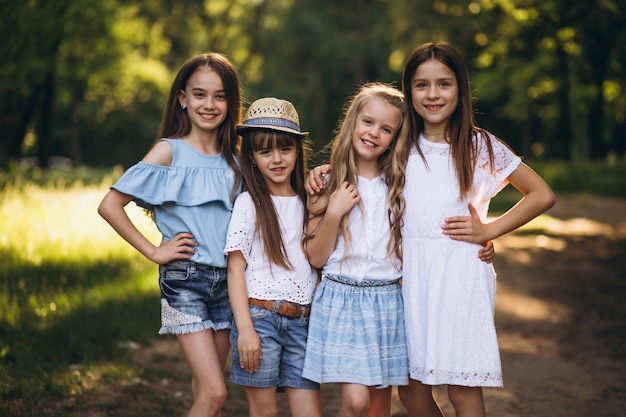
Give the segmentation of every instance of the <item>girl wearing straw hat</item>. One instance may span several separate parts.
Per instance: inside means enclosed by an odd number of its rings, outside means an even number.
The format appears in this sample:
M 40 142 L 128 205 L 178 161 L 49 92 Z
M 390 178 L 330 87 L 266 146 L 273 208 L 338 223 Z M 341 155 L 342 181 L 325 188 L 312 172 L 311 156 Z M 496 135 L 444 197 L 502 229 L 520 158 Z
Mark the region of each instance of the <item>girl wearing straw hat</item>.
M 228 290 L 234 317 L 230 340 L 233 351 L 231 382 L 244 386 L 249 405 L 249 415 L 276 416 L 278 411 L 276 393 L 278 387 L 286 392 L 292 415 L 300 417 L 322 417 L 319 384 L 302 377 L 312 297 L 318 281 L 318 274 L 309 264 L 301 244 L 308 216 L 304 183 L 306 163 L 309 149 L 306 140 L 307 132 L 300 131 L 298 114 L 290 102 L 273 98 L 263 98 L 252 103 L 247 112 L 243 124 L 237 126 L 237 132 L 242 136 L 241 157 L 241 169 L 246 189 L 235 202 L 224 251 L 228 256 Z

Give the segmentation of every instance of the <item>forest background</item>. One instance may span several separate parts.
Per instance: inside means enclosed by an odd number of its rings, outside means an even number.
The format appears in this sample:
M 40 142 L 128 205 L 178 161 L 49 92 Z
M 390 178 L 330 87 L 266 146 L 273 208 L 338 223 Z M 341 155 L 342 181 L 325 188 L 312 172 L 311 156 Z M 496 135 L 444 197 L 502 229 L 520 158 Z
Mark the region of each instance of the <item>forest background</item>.
M 238 68 L 248 102 L 267 95 L 289 99 L 299 110 L 303 127 L 310 132 L 318 151 L 331 138 L 344 102 L 363 82 L 380 81 L 399 84 L 406 56 L 420 43 L 446 39 L 462 52 L 470 68 L 478 124 L 496 133 L 527 159 L 554 161 L 621 160 L 626 150 L 626 2 L 615 0 L 586 1 L 556 0 L 421 0 L 403 1 L 381 0 L 154 0 L 147 2 L 135 0 L 0 0 L 2 50 L 0 68 L 0 117 L 3 133 L 0 149 L 0 166 L 8 168 L 18 161 L 29 166 L 44 166 L 61 162 L 73 166 L 110 167 L 117 164 L 127 167 L 141 158 L 154 141 L 168 88 L 176 71 L 190 55 L 215 50 L 228 56 Z
M 0 144 L 0 416 L 40 417 L 161 416 L 182 415 L 191 402 L 188 371 L 173 337 L 155 337 L 159 324 L 158 286 L 154 266 L 128 245 L 96 214 L 96 207 L 110 185 L 154 144 L 166 95 L 177 68 L 191 55 L 208 51 L 224 52 L 237 66 L 248 103 L 267 94 L 287 99 L 298 107 L 303 128 L 310 132 L 318 152 L 331 138 L 346 99 L 365 81 L 399 83 L 406 56 L 420 43 L 446 39 L 462 52 L 470 68 L 477 122 L 505 140 L 558 192 L 558 206 L 509 238 L 496 241 L 499 301 L 497 319 L 509 390 L 486 393 L 489 412 L 503 417 L 622 416 L 626 401 L 626 343 L 623 325 L 626 320 L 626 154 L 626 3 L 622 0 L 479 0 L 475 1 L 309 0 L 0 0 L 0 122 L 3 129 Z M 229 386 L 228 416 L 246 415 L 245 395 L 240 387 Z M 131 215 L 156 243 L 159 232 L 139 208 L 130 205 Z M 492 202 L 490 214 L 499 214 L 519 198 L 504 191 Z M 325 399 L 326 415 L 334 415 L 337 395 Z M 315 163 L 326 155 L 319 151 Z

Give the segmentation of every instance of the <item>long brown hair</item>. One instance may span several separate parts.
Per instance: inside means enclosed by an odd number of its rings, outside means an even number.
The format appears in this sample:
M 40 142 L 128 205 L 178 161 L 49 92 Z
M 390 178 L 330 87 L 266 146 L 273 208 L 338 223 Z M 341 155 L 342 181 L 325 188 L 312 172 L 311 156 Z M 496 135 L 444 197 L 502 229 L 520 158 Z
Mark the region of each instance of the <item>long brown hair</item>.
M 246 190 L 250 195 L 256 207 L 257 232 L 261 233 L 265 250 L 270 262 L 287 269 L 294 269 L 288 259 L 286 249 L 280 231 L 280 223 L 265 179 L 259 169 L 253 163 L 253 152 L 266 148 L 289 146 L 295 146 L 297 151 L 297 157 L 294 169 L 291 174 L 290 179 L 291 186 L 303 204 L 303 217 L 302 232 L 304 236 L 308 217 L 307 196 L 305 185 L 306 172 L 310 151 L 308 140 L 286 132 L 260 128 L 253 128 L 242 131 L 241 158 L 241 170 Z
M 424 127 L 423 120 L 412 106 L 412 79 L 418 67 L 423 63 L 429 60 L 436 60 L 447 66 L 455 75 L 458 86 L 458 105 L 450 118 L 446 127 L 445 136 L 450 144 L 450 150 L 459 183 L 461 199 L 465 199 L 472 190 L 473 186 L 474 169 L 478 151 L 478 134 L 482 137 L 489 155 L 489 161 L 492 171 L 494 166 L 494 155 L 490 135 L 484 130 L 475 125 L 473 114 L 471 89 L 468 69 L 461 55 L 448 42 L 438 42 L 434 43 L 426 43 L 414 49 L 408 58 L 404 69 L 402 86 L 406 101 L 409 107 L 408 127 L 411 141 L 417 148 L 419 155 L 426 161 L 419 144 L 418 138 Z M 408 149 L 403 159 L 408 158 Z
M 329 145 L 331 151 L 330 162 L 332 170 L 323 193 L 330 196 L 345 180 L 354 185 L 358 184 L 358 175 L 355 159 L 355 153 L 352 140 L 358 115 L 364 106 L 373 99 L 380 99 L 390 104 L 398 110 L 402 116 L 401 127 L 398 131 L 396 139 L 391 143 L 389 149 L 379 157 L 378 163 L 385 182 L 388 187 L 388 218 L 390 229 L 390 234 L 387 249 L 390 258 L 395 265 L 400 266 L 402 258 L 401 244 L 402 240 L 401 234 L 402 220 L 405 209 L 405 201 L 402 193 L 405 183 L 404 165 L 400 156 L 409 145 L 405 129 L 406 107 L 402 92 L 388 84 L 375 82 L 363 85 L 351 99 L 345 104 L 343 117 L 340 121 L 338 130 Z M 340 225 L 341 232 L 346 242 L 346 250 L 351 246 L 351 236 L 348 228 L 347 215 L 342 218 Z M 327 208 L 323 208 L 320 213 L 311 213 L 312 216 L 323 216 Z
M 161 138 L 179 138 L 186 135 L 191 131 L 192 125 L 187 112 L 180 107 L 178 99 L 181 90 L 184 90 L 190 77 L 201 67 L 207 67 L 216 72 L 222 81 L 227 100 L 228 109 L 226 119 L 218 128 L 218 140 L 220 151 L 235 174 L 235 182 L 231 191 L 231 200 L 233 201 L 238 193 L 241 183 L 241 175 L 236 160 L 236 156 L 239 152 L 239 140 L 235 129 L 241 118 L 242 100 L 241 88 L 238 76 L 234 66 L 226 57 L 218 53 L 212 52 L 191 57 L 181 66 L 172 84 L 161 121 L 157 141 Z

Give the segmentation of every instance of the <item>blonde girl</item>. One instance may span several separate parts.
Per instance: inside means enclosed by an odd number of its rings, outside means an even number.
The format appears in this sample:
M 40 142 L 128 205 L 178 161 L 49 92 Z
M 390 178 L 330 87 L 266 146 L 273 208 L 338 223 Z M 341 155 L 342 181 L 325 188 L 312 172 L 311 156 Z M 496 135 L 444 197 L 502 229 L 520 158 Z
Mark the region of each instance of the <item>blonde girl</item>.
M 238 145 L 235 128 L 240 119 L 241 93 L 236 71 L 227 58 L 217 53 L 208 53 L 192 57 L 180 68 L 173 82 L 163 114 L 158 141 L 140 162 L 128 169 L 112 187 L 99 206 L 98 211 L 117 233 L 148 259 L 159 265 L 159 281 L 161 293 L 161 333 L 175 333 L 191 371 L 194 403 L 187 414 L 191 417 L 219 416 L 227 394 L 223 374 L 229 350 L 228 338 L 232 317 L 226 286 L 226 259 L 223 250 L 233 202 L 240 189 L 240 176 L 236 162 Z M 164 238 L 157 247 L 140 233 L 126 214 L 124 207 L 132 201 L 151 211 L 156 225 Z
M 393 87 L 379 83 L 363 85 L 347 105 L 344 117 L 337 134 L 332 142 L 330 162 L 333 168 L 324 191 L 318 196 L 310 197 L 310 217 L 306 242 L 306 251 L 312 265 L 322 269 L 323 277 L 313 301 L 303 376 L 320 383 L 340 383 L 341 401 L 338 416 L 363 416 L 367 414 L 371 397 L 374 402 L 382 402 L 375 397 L 388 398 L 391 385 L 407 384 L 407 363 L 402 300 L 400 285 L 402 256 L 401 221 L 405 207 L 403 195 L 404 177 L 397 161 L 406 146 L 406 136 L 401 133 L 406 111 L 402 93 Z

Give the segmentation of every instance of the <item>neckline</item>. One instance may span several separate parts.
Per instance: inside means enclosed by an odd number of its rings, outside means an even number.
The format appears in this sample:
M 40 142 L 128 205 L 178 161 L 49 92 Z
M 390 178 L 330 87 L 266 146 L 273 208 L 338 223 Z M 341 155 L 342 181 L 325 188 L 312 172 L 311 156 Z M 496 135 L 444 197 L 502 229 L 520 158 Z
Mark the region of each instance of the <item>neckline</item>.
M 433 142 L 424 137 L 424 136 L 421 132 L 419 138 L 420 145 L 423 144 L 433 147 L 438 148 L 449 148 L 450 144 L 447 142 Z

